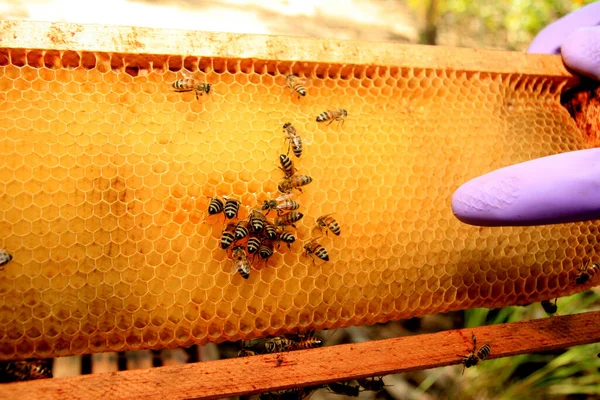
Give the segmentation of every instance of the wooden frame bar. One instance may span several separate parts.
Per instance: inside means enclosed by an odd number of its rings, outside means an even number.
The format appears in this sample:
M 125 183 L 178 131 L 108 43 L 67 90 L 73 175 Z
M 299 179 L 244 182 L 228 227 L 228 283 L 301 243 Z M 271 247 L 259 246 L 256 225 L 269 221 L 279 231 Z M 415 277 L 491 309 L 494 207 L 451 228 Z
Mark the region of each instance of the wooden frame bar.
M 86 399 L 116 398 L 123 399 L 212 399 L 301 386 L 317 385 L 338 381 L 460 364 L 459 354 L 467 355 L 472 350 L 471 333 L 476 334 L 478 347 L 487 343 L 491 345 L 490 359 L 551 350 L 592 343 L 600 341 L 600 311 L 528 321 L 448 331 L 438 333 L 327 347 L 317 349 L 156 368 L 8 384 L 2 386 L 2 393 L 6 398 L 65 399 L 73 398 Z

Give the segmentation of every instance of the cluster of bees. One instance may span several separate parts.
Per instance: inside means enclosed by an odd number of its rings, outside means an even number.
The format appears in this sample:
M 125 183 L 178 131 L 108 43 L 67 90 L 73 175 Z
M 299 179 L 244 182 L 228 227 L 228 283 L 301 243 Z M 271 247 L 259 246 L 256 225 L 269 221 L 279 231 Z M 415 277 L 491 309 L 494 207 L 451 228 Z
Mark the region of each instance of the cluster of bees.
M 358 380 L 356 384 L 351 381 L 337 382 L 321 385 L 295 388 L 263 393 L 258 397 L 262 400 L 277 400 L 292 399 L 297 400 L 306 398 L 315 391 L 322 388 L 329 389 L 332 393 L 353 397 L 357 397 L 361 390 L 380 392 L 385 386 L 381 377 L 375 377 Z M 277 353 L 316 348 L 321 347 L 323 343 L 321 339 L 315 336 L 313 331 L 304 334 L 302 333 L 290 336 L 280 336 L 266 339 L 262 343 L 249 347 L 245 347 L 238 352 L 237 357 L 253 356 L 259 354 Z
M 0 383 L 4 383 L 30 380 L 52 378 L 51 360 L 27 360 L 25 361 L 0 361 Z
M 239 200 L 226 196 L 211 198 L 208 205 L 208 217 L 224 213 L 226 225 L 221 234 L 220 243 L 223 250 L 230 250 L 230 257 L 233 262 L 233 268 L 243 279 L 248 279 L 256 257 L 267 262 L 274 252 L 276 243 L 279 250 L 282 242 L 290 249 L 296 238 L 290 227 L 296 228 L 295 223 L 303 218 L 304 214 L 299 211 L 300 205 L 294 198 L 294 191 L 302 193 L 302 188 L 312 182 L 312 176 L 298 173 L 290 154 L 290 150 L 298 160 L 303 154 L 305 140 L 290 122 L 283 124 L 284 140 L 287 144 L 287 153 L 279 156 L 279 168 L 284 176 L 276 185 L 281 195 L 273 199 L 265 200 L 261 207 L 250 208 L 247 219 L 240 220 L 238 216 L 241 204 Z M 312 238 L 303 246 L 305 255 L 311 258 L 314 265 L 315 257 L 326 262 L 330 259 L 326 249 L 319 243 L 318 239 L 329 232 L 339 236 L 341 232 L 340 226 L 330 213 L 317 218 L 314 230 L 319 230 L 322 234 L 316 238 Z M 210 84 L 196 81 L 186 72 L 186 78 L 173 82 L 172 87 L 178 92 L 196 91 L 196 98 L 210 93 Z M 343 123 L 348 114 L 345 109 L 325 111 L 316 117 L 316 122 L 337 121 Z M 286 87 L 301 96 L 306 96 L 305 80 L 289 74 L 286 78 Z M 268 217 L 271 212 L 277 213 L 273 219 Z
M 583 285 L 585 284 L 596 275 L 600 275 L 600 263 L 596 262 L 591 262 L 579 268 L 578 269 L 574 281 L 575 285 Z M 548 315 L 553 315 L 558 311 L 557 300 L 559 299 L 555 299 L 553 304 L 551 300 L 544 300 L 541 302 L 541 306 Z

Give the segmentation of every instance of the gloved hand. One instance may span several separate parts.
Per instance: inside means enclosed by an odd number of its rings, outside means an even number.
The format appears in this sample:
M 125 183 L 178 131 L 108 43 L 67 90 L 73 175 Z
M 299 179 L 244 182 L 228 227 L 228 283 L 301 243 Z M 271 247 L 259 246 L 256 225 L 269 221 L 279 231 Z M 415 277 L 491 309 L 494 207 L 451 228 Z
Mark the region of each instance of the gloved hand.
M 565 153 L 546 157 L 503 168 L 476 178 L 462 185 L 453 195 L 452 208 L 456 217 L 464 223 L 481 226 L 524 226 L 576 222 L 600 218 L 600 148 Z M 539 53 L 561 54 L 567 67 L 581 74 L 600 80 L 600 14 L 600 2 L 596 2 L 579 9 L 549 25 L 538 34 L 529 47 L 528 52 Z

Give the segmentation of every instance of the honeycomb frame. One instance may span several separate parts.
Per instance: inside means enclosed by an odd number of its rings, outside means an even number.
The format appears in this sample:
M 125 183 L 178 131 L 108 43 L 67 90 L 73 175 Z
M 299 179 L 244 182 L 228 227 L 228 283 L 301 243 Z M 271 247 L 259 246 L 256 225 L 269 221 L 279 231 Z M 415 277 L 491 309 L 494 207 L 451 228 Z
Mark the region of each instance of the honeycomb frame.
M 41 358 L 99 352 L 173 347 L 366 324 L 462 309 L 527 304 L 584 290 L 571 284 L 577 267 L 599 253 L 598 228 L 590 223 L 520 228 L 485 228 L 466 226 L 453 218 L 449 198 L 460 184 L 492 169 L 554 153 L 590 147 L 560 103 L 561 90 L 577 83 L 557 57 L 492 51 L 118 27 L 3 21 L 0 54 L 0 189 L 0 245 L 15 256 L 0 272 L 0 359 Z M 210 196 L 232 196 L 242 200 L 241 214 L 277 194 L 278 154 L 285 151 L 282 125 L 290 120 L 309 141 L 296 166 L 314 180 L 298 198 L 305 216 L 297 228 L 298 243 L 277 253 L 264 265 L 255 268 L 247 281 L 235 274 L 226 253 L 218 247 L 223 218 L 206 216 Z M 322 238 L 332 260 L 314 264 L 300 253 L 318 216 L 334 212 L 343 234 Z M 212 94 L 197 101 L 193 93 L 173 93 L 170 83 L 182 77 L 181 68 L 214 85 Z M 285 89 L 285 76 L 291 72 L 311 80 L 306 98 L 298 98 Z M 350 114 L 344 124 L 316 124 L 316 115 L 332 107 L 345 107 Z

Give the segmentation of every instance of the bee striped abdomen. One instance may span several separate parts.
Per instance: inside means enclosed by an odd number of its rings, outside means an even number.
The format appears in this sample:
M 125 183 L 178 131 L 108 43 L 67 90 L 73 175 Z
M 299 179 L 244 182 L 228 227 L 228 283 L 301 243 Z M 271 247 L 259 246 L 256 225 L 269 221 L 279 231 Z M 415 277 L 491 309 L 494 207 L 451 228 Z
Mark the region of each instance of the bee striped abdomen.
M 269 223 L 268 222 L 265 226 L 264 230 L 266 235 L 269 240 L 276 240 L 277 238 L 277 233 L 276 228 L 273 224 Z
M 279 237 L 279 241 L 280 240 L 287 244 L 289 249 L 291 247 L 290 244 L 295 242 L 296 239 L 295 236 L 288 232 L 282 232 Z
M 303 218 L 303 214 L 301 212 L 293 211 L 280 217 L 277 217 L 275 221 L 275 225 L 278 226 L 292 225 L 296 222 Z
M 232 219 L 237 216 L 239 211 L 240 203 L 238 200 L 227 198 L 225 203 L 224 210 L 225 214 L 228 219 Z
M 235 239 L 237 240 L 241 240 L 248 236 L 249 234 L 248 225 L 248 221 L 241 221 L 236 227 L 234 234 L 235 234 Z
M 316 117 L 316 122 L 324 122 L 329 121 L 330 124 L 334 121 L 338 121 L 343 122 L 347 116 L 347 110 L 343 109 L 336 109 L 332 110 L 328 110 L 321 113 Z
M 315 254 L 319 259 L 326 261 L 329 261 L 329 256 L 325 248 L 317 242 L 314 240 L 304 246 L 305 252 L 306 254 L 312 258 L 313 258 L 313 262 L 314 264 L 314 259 L 311 254 Z
M 286 76 L 286 86 L 290 89 L 296 92 L 301 96 L 306 96 L 307 92 L 306 88 L 303 84 L 304 80 L 292 74 Z
M 250 214 L 249 223 L 250 221 L 250 228 L 251 228 L 253 232 L 258 233 L 262 232 L 265 226 L 266 221 L 266 217 L 262 214 L 261 210 L 253 209 Z
M 481 360 L 485 360 L 489 355 L 491 352 L 491 347 L 489 344 L 485 344 L 479 349 L 477 353 L 477 357 Z
M 194 84 L 193 80 L 188 78 L 184 78 L 182 79 L 176 80 L 172 85 L 173 88 L 179 91 L 189 91 L 193 90 Z
M 234 267 L 243 279 L 248 279 L 250 274 L 251 265 L 249 261 L 243 246 L 235 246 L 232 252 L 233 258 Z
M 295 171 L 292 160 L 286 155 L 282 154 L 281 153 L 280 158 L 281 169 L 284 173 L 286 178 L 288 178 L 294 175 Z
M 235 240 L 235 236 L 236 224 L 228 224 L 225 229 L 222 233 L 221 240 L 221 245 L 222 249 L 227 249 L 234 241 Z
M 258 251 L 259 252 L 259 256 L 264 259 L 267 259 L 273 255 L 273 249 L 271 245 L 269 244 L 261 244 Z
M 323 228 L 329 229 L 332 233 L 339 236 L 341 232 L 341 230 L 338 222 L 332 217 L 331 218 L 331 214 L 330 214 L 319 217 L 317 220 L 318 225 L 322 227 Z M 327 229 L 326 232 L 327 234 Z
M 224 204 L 223 203 L 220 199 L 216 198 L 211 198 L 208 208 L 209 215 L 213 215 L 218 214 L 222 212 L 224 208 Z
M 321 339 L 316 337 L 310 337 L 296 342 L 294 346 L 294 350 L 309 349 L 314 348 L 321 347 L 323 343 Z
M 260 238 L 253 236 L 251 236 L 248 241 L 247 243 L 248 253 L 252 254 L 256 253 L 259 248 L 261 244 L 261 242 Z
M 284 337 L 274 337 L 276 338 L 267 339 L 265 342 L 265 348 L 268 353 L 283 352 L 290 351 L 294 344 L 291 340 Z

